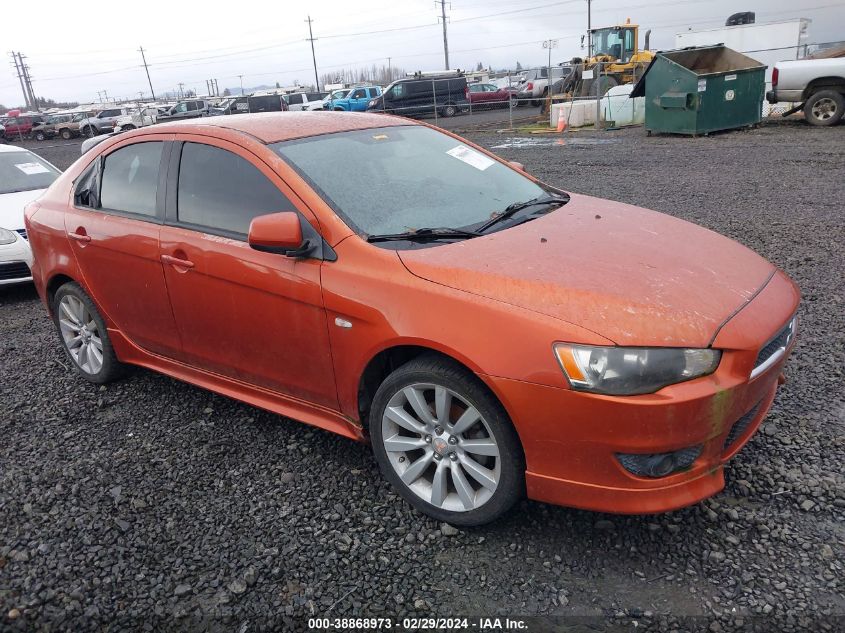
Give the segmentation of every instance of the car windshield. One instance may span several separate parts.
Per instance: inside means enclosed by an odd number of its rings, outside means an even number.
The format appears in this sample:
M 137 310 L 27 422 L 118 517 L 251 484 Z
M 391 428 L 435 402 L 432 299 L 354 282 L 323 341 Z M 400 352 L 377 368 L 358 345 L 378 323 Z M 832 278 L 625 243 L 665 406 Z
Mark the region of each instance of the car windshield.
M 370 129 L 337 133 L 278 143 L 271 146 L 303 176 L 350 227 L 364 235 L 399 233 L 424 228 L 463 228 L 483 224 L 512 204 L 537 198 L 548 193 L 532 180 L 450 136 L 426 127 L 413 125 Z
M 61 174 L 56 169 L 31 152 L 25 151 L 15 151 L 13 152 L 0 152 L 0 194 L 41 189 L 48 187 Z

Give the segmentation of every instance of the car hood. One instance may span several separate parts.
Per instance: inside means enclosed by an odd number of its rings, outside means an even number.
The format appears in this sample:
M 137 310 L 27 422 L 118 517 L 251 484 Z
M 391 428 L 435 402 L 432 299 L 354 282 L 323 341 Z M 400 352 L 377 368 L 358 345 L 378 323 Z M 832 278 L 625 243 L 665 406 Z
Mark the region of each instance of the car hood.
M 46 189 L 38 189 L 11 193 L 0 194 L 0 227 L 12 230 L 24 229 L 24 207 L 32 201 L 38 198 Z
M 684 347 L 708 347 L 722 325 L 766 284 L 775 271 L 774 266 L 741 244 L 704 228 L 661 213 L 611 201 L 573 194 L 569 204 L 539 219 L 482 237 L 431 248 L 398 251 L 399 257 L 411 273 L 427 280 L 547 315 L 593 331 L 621 345 Z

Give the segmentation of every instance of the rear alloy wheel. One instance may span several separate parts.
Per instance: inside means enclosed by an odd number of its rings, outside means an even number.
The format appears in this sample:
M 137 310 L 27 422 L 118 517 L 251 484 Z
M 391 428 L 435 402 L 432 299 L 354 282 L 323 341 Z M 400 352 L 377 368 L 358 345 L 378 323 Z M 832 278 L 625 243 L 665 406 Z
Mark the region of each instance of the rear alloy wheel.
M 43 131 L 39 131 L 35 133 L 35 139 L 38 141 L 43 141 L 47 138 Z
M 394 371 L 377 390 L 370 416 L 370 429 L 375 456 L 385 476 L 407 501 L 421 511 L 436 519 L 457 525 L 480 525 L 495 519 L 512 507 L 524 491 L 524 463 L 520 443 L 504 409 L 475 376 L 447 360 L 432 356 L 414 360 Z
M 452 117 L 456 115 L 458 111 L 456 105 L 449 104 L 443 108 L 442 112 L 442 116 L 447 117 Z
M 123 368 L 117 359 L 110 341 L 105 324 L 91 300 L 78 284 L 70 282 L 60 287 L 56 293 L 54 301 L 54 313 L 55 323 L 67 354 L 73 362 L 76 369 L 83 377 L 92 382 L 100 384 L 108 382 L 120 376 Z
M 835 125 L 842 117 L 845 112 L 845 98 L 841 93 L 833 91 L 827 90 L 815 93 L 806 102 L 804 108 L 805 117 L 809 123 L 818 126 L 826 126 Z
M 72 137 L 72 133 L 70 129 L 65 128 L 61 130 L 60 135 L 62 139 L 66 140 L 70 140 Z

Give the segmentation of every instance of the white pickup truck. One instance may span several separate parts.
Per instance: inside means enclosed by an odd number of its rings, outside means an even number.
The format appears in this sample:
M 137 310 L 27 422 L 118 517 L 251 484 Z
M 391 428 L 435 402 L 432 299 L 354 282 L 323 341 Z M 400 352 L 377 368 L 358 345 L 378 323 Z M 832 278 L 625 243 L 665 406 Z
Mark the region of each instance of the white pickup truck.
M 772 75 L 772 90 L 766 93 L 767 102 L 772 103 L 790 102 L 801 104 L 784 114 L 785 116 L 803 108 L 806 120 L 813 125 L 826 126 L 837 124 L 845 112 L 845 58 L 830 58 L 828 59 L 808 59 L 777 62 Z

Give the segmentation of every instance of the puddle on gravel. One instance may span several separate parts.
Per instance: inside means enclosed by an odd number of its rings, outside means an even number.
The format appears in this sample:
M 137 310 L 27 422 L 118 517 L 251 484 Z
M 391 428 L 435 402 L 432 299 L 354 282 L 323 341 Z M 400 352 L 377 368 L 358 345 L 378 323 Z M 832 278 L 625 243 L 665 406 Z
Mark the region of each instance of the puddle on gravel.
M 610 138 L 580 137 L 573 136 L 564 138 L 557 137 L 553 138 L 545 138 L 541 137 L 535 138 L 520 137 L 506 138 L 503 143 L 491 146 L 493 149 L 512 148 L 525 148 L 549 146 L 586 145 L 597 145 L 618 143 L 620 139 Z

